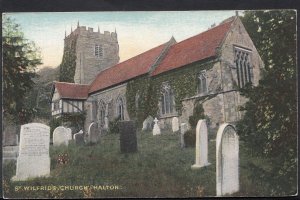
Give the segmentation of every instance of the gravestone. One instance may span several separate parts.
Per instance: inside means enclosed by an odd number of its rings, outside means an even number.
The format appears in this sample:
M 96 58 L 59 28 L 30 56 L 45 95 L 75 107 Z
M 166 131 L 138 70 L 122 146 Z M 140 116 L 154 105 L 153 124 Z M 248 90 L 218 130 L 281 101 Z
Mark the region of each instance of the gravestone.
M 231 194 L 239 191 L 239 139 L 234 127 L 227 123 L 221 125 L 217 133 L 216 144 L 216 186 L 217 196 L 222 196 L 226 194 Z
M 181 123 L 181 128 L 180 126 L 181 131 L 180 138 L 180 144 L 181 148 L 185 148 L 185 146 L 184 135 L 187 130 L 187 124 L 185 123 Z
M 70 138 L 70 130 L 69 130 L 66 128 L 62 126 L 60 126 L 56 128 L 55 129 L 53 132 L 53 145 L 55 146 L 64 145 L 68 146 Z
M 13 125 L 11 125 L 3 126 L 2 141 L 2 146 L 14 146 L 18 145 L 18 137 L 17 132 L 18 134 L 17 125 L 15 124 Z
M 118 123 L 120 134 L 120 145 L 121 153 L 127 153 L 136 152 L 137 150 L 137 143 L 136 130 L 136 126 L 134 122 L 132 121 L 121 121 Z
M 43 176 L 50 176 L 50 158 L 49 154 L 50 132 L 50 127 L 46 125 L 38 123 L 32 123 L 26 124 L 21 126 L 20 139 L 19 151 L 19 155 L 17 159 L 16 175 L 11 179 L 14 181 L 23 181 L 29 178 L 33 178 Z
M 160 135 L 161 133 L 160 126 L 159 128 L 158 121 L 159 121 L 156 117 L 154 120 L 153 135 Z
M 72 132 L 71 128 L 67 128 L 67 132 L 68 130 L 67 135 L 68 140 L 72 140 Z
M 154 120 L 152 116 L 148 116 L 143 122 L 143 125 L 142 130 L 144 131 L 153 129 L 152 128 L 153 120 Z
M 172 120 L 172 129 L 173 133 L 179 131 L 179 122 L 177 117 L 173 117 Z
M 104 125 L 104 129 L 108 129 L 109 127 L 109 121 L 107 116 L 105 116 L 105 120 L 103 121 L 105 121 Z
M 100 137 L 99 129 L 98 128 L 97 123 L 93 122 L 94 123 L 91 123 L 88 129 L 88 142 L 93 143 L 97 143 L 99 141 Z
M 196 127 L 196 145 L 195 149 L 196 153 L 195 159 L 195 163 L 196 164 L 192 165 L 192 169 L 198 169 L 205 166 L 209 165 L 211 163 L 208 163 L 208 135 L 207 131 L 208 132 L 205 120 L 199 120 Z
M 81 129 L 78 133 L 74 134 L 74 138 L 76 146 L 77 145 L 81 145 L 85 144 L 84 139 L 84 135 L 82 130 Z

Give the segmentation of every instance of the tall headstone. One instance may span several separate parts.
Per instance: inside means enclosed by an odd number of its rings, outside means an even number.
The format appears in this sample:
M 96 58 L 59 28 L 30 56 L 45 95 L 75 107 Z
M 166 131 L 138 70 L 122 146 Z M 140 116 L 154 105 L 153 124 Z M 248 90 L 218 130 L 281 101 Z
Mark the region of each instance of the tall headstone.
M 136 126 L 134 122 L 132 121 L 121 121 L 117 124 L 119 125 L 120 137 L 120 148 L 122 153 L 127 153 L 136 152 L 137 150 L 137 143 L 136 130 Z
M 77 145 L 82 145 L 86 142 L 84 142 L 84 137 L 83 132 L 81 129 L 78 133 L 74 134 L 74 138 L 76 146 Z
M 220 127 L 217 133 L 216 144 L 216 186 L 217 196 L 222 196 L 226 194 L 231 194 L 239 191 L 239 139 L 234 127 L 227 123 L 223 123 Z
M 180 138 L 180 144 L 181 148 L 185 148 L 185 146 L 184 135 L 187 130 L 187 124 L 185 123 L 181 123 L 180 130 L 181 130 L 180 133 L 181 131 Z
M 97 123 L 93 122 L 94 123 L 91 123 L 88 129 L 88 142 L 93 143 L 97 143 L 100 139 L 100 132 L 98 128 Z
M 179 131 L 179 121 L 177 117 L 173 117 L 172 120 L 172 129 L 173 133 Z
M 46 125 L 38 123 L 32 123 L 26 124 L 21 126 L 20 138 L 19 153 L 17 160 L 16 176 L 11 179 L 14 181 L 23 181 L 32 178 L 43 176 L 50 176 L 50 158 L 49 154 L 50 132 L 50 127 Z
M 150 130 L 152 129 L 153 121 L 154 120 L 152 116 L 149 115 L 143 122 L 143 126 L 142 129 L 143 131 Z
M 64 145 L 68 146 L 70 138 L 70 130 L 69 130 L 66 128 L 62 126 L 60 126 L 56 128 L 55 129 L 53 132 L 53 145 L 55 146 Z
M 208 135 L 207 131 L 208 132 L 205 120 L 199 120 L 196 127 L 196 145 L 195 150 L 196 148 L 196 154 L 195 163 L 196 164 L 192 165 L 192 169 L 198 169 L 205 166 L 209 165 L 211 163 L 208 163 Z
M 159 121 L 156 117 L 154 120 L 153 135 L 160 135 L 161 133 L 160 126 L 159 128 L 158 121 Z

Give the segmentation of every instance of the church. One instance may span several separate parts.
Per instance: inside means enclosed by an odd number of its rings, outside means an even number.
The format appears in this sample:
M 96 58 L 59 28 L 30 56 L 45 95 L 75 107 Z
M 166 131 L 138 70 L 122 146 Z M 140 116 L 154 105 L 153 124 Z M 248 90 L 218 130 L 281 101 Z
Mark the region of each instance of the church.
M 239 108 L 248 100 L 240 95 L 239 89 L 250 83 L 254 85 L 258 84 L 264 65 L 252 41 L 238 16 L 233 16 L 199 34 L 182 41 L 176 41 L 173 37 L 164 43 L 119 64 L 119 49 L 117 31 L 100 33 L 99 29 L 95 32 L 90 28 L 77 25 L 77 28 L 65 37 L 64 57 L 68 49 L 74 52 L 74 64 L 69 73 L 73 80 L 68 82 L 53 82 L 51 105 L 52 116 L 58 118 L 66 113 L 85 113 L 85 120 L 83 128 L 86 132 L 90 123 L 96 122 L 100 130 L 107 130 L 110 121 L 119 120 L 133 120 L 137 121 L 139 128 L 148 116 L 159 119 L 159 124 L 162 129 L 170 129 L 173 116 L 178 118 L 180 123 L 189 123 L 189 117 L 193 115 L 194 109 L 197 105 L 201 105 L 209 122 L 209 128 L 213 129 L 225 122 L 234 123 L 240 119 L 243 114 Z

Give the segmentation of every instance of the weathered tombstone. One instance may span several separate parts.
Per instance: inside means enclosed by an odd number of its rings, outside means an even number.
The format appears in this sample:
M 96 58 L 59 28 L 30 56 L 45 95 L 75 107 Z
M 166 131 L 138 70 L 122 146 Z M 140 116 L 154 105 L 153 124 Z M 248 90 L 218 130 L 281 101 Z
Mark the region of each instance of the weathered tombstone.
M 173 133 L 179 131 L 179 122 L 177 117 L 173 117 L 172 120 L 172 129 Z
M 154 120 L 153 135 L 160 135 L 161 133 L 160 127 L 158 125 L 158 121 L 159 121 L 156 117 Z
M 67 135 L 68 140 L 72 140 L 72 130 L 69 128 L 67 128 L 67 132 L 68 130 Z
M 69 142 L 70 135 L 69 135 L 70 133 L 68 129 L 62 126 L 60 126 L 56 128 L 55 129 L 53 132 L 53 145 L 55 146 L 64 145 L 68 146 Z
M 82 145 L 86 142 L 84 142 L 84 137 L 83 132 L 81 129 L 78 133 L 74 134 L 74 138 L 76 146 L 77 145 Z
M 239 191 L 239 139 L 234 127 L 227 123 L 221 125 L 217 133 L 216 144 L 216 186 L 217 196 L 221 196 L 227 194 L 231 194 Z
M 154 120 L 152 116 L 148 116 L 143 122 L 143 125 L 142 130 L 144 131 L 153 129 L 152 128 L 153 120 Z
M 195 148 L 196 152 L 196 156 L 195 163 L 196 164 L 192 165 L 192 169 L 198 169 L 205 166 L 209 165 L 211 163 L 208 163 L 208 136 L 206 122 L 205 120 L 199 120 L 196 127 L 196 146 Z
M 17 126 L 16 124 L 12 125 L 9 124 L 9 125 L 3 127 L 2 139 L 2 143 L 3 145 L 1 146 L 13 146 L 18 145 L 18 138 L 17 131 L 18 133 Z
M 50 127 L 46 125 L 38 123 L 31 123 L 27 124 L 21 126 L 20 139 L 19 151 L 19 155 L 17 159 L 16 175 L 11 179 L 14 181 L 21 181 L 26 180 L 29 178 L 33 178 L 43 176 L 50 176 L 50 158 L 49 154 L 50 132 Z
M 185 123 L 181 123 L 181 128 L 180 126 L 181 131 L 180 138 L 180 144 L 181 148 L 185 148 L 185 146 L 184 135 L 187 130 L 187 124 Z
M 118 123 L 120 134 L 120 145 L 121 153 L 127 153 L 136 152 L 137 150 L 137 143 L 136 130 L 136 126 L 134 122 L 132 121 L 121 121 Z
M 105 121 L 104 125 L 104 129 L 108 129 L 109 127 L 109 121 L 107 116 L 105 116 L 105 120 L 103 121 Z
M 93 143 L 97 143 L 99 141 L 100 137 L 100 133 L 98 128 L 97 123 L 93 122 L 94 123 L 91 123 L 88 129 L 88 142 Z

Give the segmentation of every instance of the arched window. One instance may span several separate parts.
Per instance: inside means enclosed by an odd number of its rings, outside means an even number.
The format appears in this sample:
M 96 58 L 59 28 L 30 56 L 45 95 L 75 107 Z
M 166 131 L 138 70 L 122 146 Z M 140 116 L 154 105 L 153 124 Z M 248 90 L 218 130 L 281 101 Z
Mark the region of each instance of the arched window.
M 173 113 L 174 102 L 173 101 L 173 94 L 170 85 L 167 83 L 163 83 L 162 87 L 161 96 L 161 112 L 164 116 L 164 114 L 168 114 Z
M 206 71 L 204 70 L 205 71 L 201 71 L 198 75 L 197 79 L 198 83 L 198 94 L 206 94 L 207 92 L 207 84 Z
M 98 109 L 99 109 L 98 112 L 98 120 L 101 127 L 103 127 L 105 123 L 105 112 L 106 106 L 104 102 L 103 101 L 99 101 L 98 106 L 99 104 Z
M 120 96 L 117 100 L 117 104 L 116 107 L 117 105 L 116 111 L 117 109 L 117 118 L 121 119 L 119 120 L 124 120 L 124 99 L 121 97 Z
M 235 61 L 237 73 L 238 86 L 241 88 L 246 84 L 250 82 L 251 84 L 251 70 L 252 70 L 250 62 L 250 53 L 252 53 L 248 50 L 239 48 L 235 48 Z

